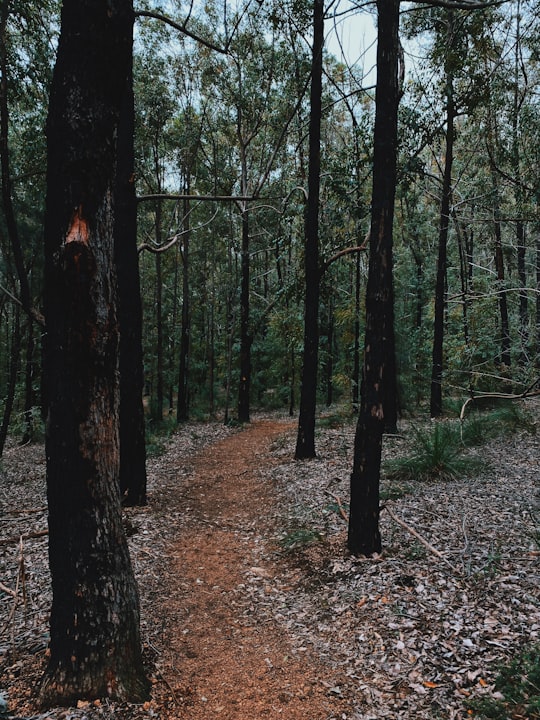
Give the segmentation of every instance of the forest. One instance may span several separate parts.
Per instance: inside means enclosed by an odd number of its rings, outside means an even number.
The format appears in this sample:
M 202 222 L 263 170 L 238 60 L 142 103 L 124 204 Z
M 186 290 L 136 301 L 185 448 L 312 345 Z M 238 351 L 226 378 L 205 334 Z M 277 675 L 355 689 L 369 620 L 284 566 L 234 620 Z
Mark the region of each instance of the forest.
M 319 583 L 318 631 L 327 626 L 320 607 L 385 603 L 391 592 L 358 589 L 364 559 L 394 558 L 379 577 L 423 598 L 434 583 L 453 597 L 440 612 L 459 615 L 479 575 L 502 606 L 489 615 L 498 626 L 503 606 L 514 601 L 531 611 L 487 643 L 502 643 L 503 653 L 471 666 L 451 648 L 452 689 L 468 699 L 472 684 L 492 702 L 459 706 L 441 691 L 431 706 L 406 699 L 443 688 L 439 673 L 427 672 L 393 680 L 361 681 L 362 713 L 350 686 L 354 652 L 310 636 L 305 645 L 346 657 L 348 680 L 330 683 L 317 705 L 318 679 L 291 693 L 269 685 L 293 718 L 450 717 L 538 717 L 538 643 L 521 657 L 531 680 L 525 697 L 509 700 L 495 680 L 498 662 L 510 662 L 523 637 L 538 639 L 538 598 L 524 579 L 539 556 L 538 448 L 535 435 L 540 377 L 540 230 L 538 219 L 540 36 L 535 3 L 464 0 L 349 2 L 167 2 L 133 5 L 130 0 L 3 1 L 0 14 L 0 359 L 2 511 L 9 520 L 0 539 L 7 581 L 0 580 L 7 640 L 0 649 L 19 713 L 37 712 L 18 696 L 15 629 L 25 588 L 25 561 L 40 567 L 37 595 L 48 599 L 50 626 L 42 600 L 36 613 L 41 665 L 23 666 L 33 681 L 29 694 L 45 708 L 65 705 L 108 718 L 103 701 L 133 703 L 120 717 L 205 718 L 203 695 L 164 678 L 166 636 L 148 638 L 149 601 L 141 566 L 166 593 L 180 593 L 169 568 L 159 580 L 142 557 L 161 547 L 146 522 L 148 510 L 172 533 L 172 515 L 196 536 L 197 525 L 252 527 L 244 496 L 276 506 L 282 528 L 261 517 L 260 538 L 273 537 L 284 567 L 274 567 L 267 593 L 278 592 L 281 571 L 295 591 Z M 422 504 L 432 491 L 438 507 L 455 507 L 448 482 L 475 511 L 480 556 L 470 559 L 466 510 L 461 524 L 465 548 L 457 560 L 453 534 L 448 548 Z M 488 504 L 488 482 L 479 467 L 504 444 L 512 501 L 493 490 L 501 517 L 483 517 L 475 493 Z M 418 579 L 415 550 L 400 559 L 394 530 L 386 546 L 379 529 L 391 523 L 460 579 L 442 577 L 439 568 Z M 224 442 L 230 442 L 219 478 L 213 509 L 195 491 Z M 297 658 L 304 648 L 302 613 L 279 595 Z M 265 604 L 252 585 L 271 576 L 256 561 L 246 570 L 237 542 L 230 550 L 250 579 L 258 613 Z M 34 528 L 11 528 L 12 519 L 33 512 L 31 489 L 47 511 Z M 409 521 L 399 518 L 394 505 L 420 480 L 428 481 L 421 500 L 413 495 Z M 211 716 L 260 717 L 276 710 L 255 706 L 236 711 L 216 700 Z M 404 628 L 376 611 L 368 624 L 391 623 L 400 653 L 408 646 Z M 179 546 L 162 553 L 186 557 L 185 580 L 194 569 L 196 543 Z M 188 520 L 166 476 L 171 462 L 193 517 Z M 200 552 L 218 562 L 230 539 L 214 536 Z M 48 543 L 50 590 L 42 580 L 43 543 Z M 513 538 L 519 557 L 501 553 L 503 533 Z M 192 582 L 219 588 L 226 580 L 200 575 Z M 197 462 L 181 446 L 199 435 Z M 150 552 L 136 545 L 142 532 L 155 538 Z M 488 585 L 502 569 L 512 580 L 497 588 Z M 197 630 L 201 647 L 212 625 L 211 615 Z M 183 596 L 201 616 L 209 616 L 202 601 Z M 264 640 L 277 656 L 285 652 L 274 635 Z M 0 681 L 0 717 L 11 715 Z M 170 699 L 149 700 L 152 682 Z M 472 648 L 477 637 L 469 626 L 463 647 Z M 445 622 L 458 636 L 468 623 Z M 244 434 L 251 460 L 235 444 Z M 300 678 L 301 664 L 280 670 Z M 235 600 L 222 617 L 233 624 Z M 174 610 L 157 606 L 169 623 Z M 377 632 L 368 644 L 377 658 Z M 272 486 L 258 486 L 255 471 Z M 39 545 L 25 552 L 23 538 Z M 406 662 L 419 665 L 420 650 Z

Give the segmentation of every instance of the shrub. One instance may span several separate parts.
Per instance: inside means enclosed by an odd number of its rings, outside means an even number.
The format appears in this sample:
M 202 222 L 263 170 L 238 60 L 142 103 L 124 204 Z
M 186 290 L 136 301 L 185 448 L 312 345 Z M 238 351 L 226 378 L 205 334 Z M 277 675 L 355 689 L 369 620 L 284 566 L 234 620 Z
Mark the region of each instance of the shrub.
M 414 428 L 415 440 L 411 454 L 402 458 L 398 458 L 388 461 L 385 466 L 387 478 L 408 482 L 414 480 L 429 481 L 454 479 L 461 476 L 472 474 L 484 466 L 479 458 L 463 455 L 464 448 L 458 424 L 449 422 L 435 422 L 426 430 Z

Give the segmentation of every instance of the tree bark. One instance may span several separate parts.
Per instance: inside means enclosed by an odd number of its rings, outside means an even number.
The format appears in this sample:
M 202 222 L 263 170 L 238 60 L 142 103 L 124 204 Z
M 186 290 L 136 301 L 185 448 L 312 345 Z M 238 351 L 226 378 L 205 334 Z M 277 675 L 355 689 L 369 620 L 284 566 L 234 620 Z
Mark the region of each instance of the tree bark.
M 250 268 L 249 245 L 249 217 L 248 208 L 244 206 L 241 217 L 242 223 L 241 274 L 240 321 L 240 372 L 238 396 L 238 422 L 250 423 L 250 398 L 251 376 L 251 351 L 252 337 L 249 332 L 250 300 Z
M 20 364 L 21 344 L 20 311 L 17 305 L 14 310 L 13 325 L 11 336 L 11 344 L 9 358 L 9 362 L 8 383 L 6 391 L 4 410 L 0 427 L 0 458 L 2 457 L 8 433 L 9 426 L 14 404 L 17 381 L 17 376 Z
M 64 0 L 59 45 L 51 89 L 47 131 L 48 154 L 45 229 L 45 300 L 47 331 L 44 364 L 48 394 L 48 417 L 46 441 L 49 524 L 49 557 L 53 596 L 50 620 L 50 657 L 41 689 L 41 701 L 47 705 L 71 705 L 79 700 L 106 697 L 140 702 L 148 693 L 141 655 L 138 594 L 122 524 L 119 487 L 119 431 L 118 329 L 114 256 L 114 198 L 119 115 L 129 73 L 133 17 L 131 0 Z
M 308 185 L 308 193 L 305 220 L 305 258 L 304 341 L 298 428 L 295 459 L 308 459 L 316 457 L 315 444 L 315 424 L 318 368 L 320 272 L 319 261 L 319 205 L 320 183 L 320 147 L 322 104 L 322 81 L 324 34 L 324 4 L 322 0 L 314 0 L 313 13 L 313 30 L 312 71 L 310 97 Z
M 397 117 L 399 98 L 398 67 L 399 43 L 399 0 L 378 0 L 378 32 L 376 102 L 369 268 L 366 295 L 366 322 L 361 397 L 354 447 L 353 470 L 351 476 L 350 510 L 348 532 L 348 549 L 355 555 L 369 555 L 381 551 L 381 538 L 379 528 L 379 489 L 382 441 L 385 425 L 385 405 L 389 388 L 396 385 L 391 375 L 395 366 L 394 356 L 393 263 L 393 221 L 396 183 L 397 141 Z
M 177 422 L 180 423 L 188 420 L 188 383 L 189 361 L 190 331 L 191 316 L 190 309 L 189 262 L 190 227 L 189 200 L 185 199 L 183 205 L 183 227 L 182 272 L 182 306 L 181 321 L 182 325 L 180 347 L 178 392 L 177 409 Z M 186 195 L 190 192 L 190 170 L 189 166 L 186 170 Z M 213 379 L 211 379 L 211 388 L 213 383 Z

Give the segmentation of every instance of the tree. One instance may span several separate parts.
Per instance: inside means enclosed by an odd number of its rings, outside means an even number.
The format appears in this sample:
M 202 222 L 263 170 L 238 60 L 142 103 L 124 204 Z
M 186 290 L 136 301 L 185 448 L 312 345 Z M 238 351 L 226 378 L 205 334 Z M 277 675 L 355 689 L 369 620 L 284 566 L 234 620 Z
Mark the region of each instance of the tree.
M 304 262 L 305 270 L 304 327 L 304 345 L 298 430 L 295 453 L 295 459 L 307 459 L 316 457 L 315 444 L 315 428 L 316 394 L 318 362 L 320 269 L 319 264 L 319 200 L 320 178 L 320 146 L 322 103 L 322 80 L 324 33 L 324 0 L 313 0 L 313 39 L 310 98 L 308 184 L 305 218 Z
M 444 329 L 444 317 L 446 298 L 447 245 L 450 220 L 450 211 L 452 192 L 452 169 L 454 149 L 454 123 L 456 114 L 453 83 L 454 83 L 453 72 L 452 53 L 456 31 L 453 11 L 449 10 L 446 17 L 447 51 L 445 59 L 446 142 L 440 214 L 438 252 L 435 297 L 434 327 L 432 358 L 432 370 L 430 404 L 430 413 L 433 418 L 442 414 L 443 343 Z
M 378 16 L 377 75 L 374 138 L 373 179 L 368 280 L 366 295 L 366 321 L 361 396 L 354 446 L 354 457 L 350 485 L 350 508 L 348 532 L 348 549 L 354 554 L 370 555 L 381 550 L 381 540 L 379 528 L 379 489 L 382 440 L 385 427 L 385 408 L 388 389 L 393 383 L 391 375 L 394 368 L 393 259 L 393 223 L 395 192 L 397 175 L 397 118 L 399 98 L 398 66 L 399 46 L 399 0 L 377 0 Z
M 65 0 L 62 11 L 61 32 L 51 90 L 47 128 L 47 189 L 45 227 L 45 304 L 47 327 L 44 368 L 48 394 L 48 417 L 46 441 L 49 521 L 49 556 L 53 596 L 50 622 L 51 634 L 49 660 L 40 694 L 44 704 L 72 704 L 79 699 L 103 697 L 139 701 L 146 697 L 147 687 L 141 656 L 138 594 L 122 524 L 118 481 L 119 465 L 118 417 L 118 329 L 114 259 L 114 195 L 116 176 L 116 136 L 129 73 L 133 17 L 130 0 Z

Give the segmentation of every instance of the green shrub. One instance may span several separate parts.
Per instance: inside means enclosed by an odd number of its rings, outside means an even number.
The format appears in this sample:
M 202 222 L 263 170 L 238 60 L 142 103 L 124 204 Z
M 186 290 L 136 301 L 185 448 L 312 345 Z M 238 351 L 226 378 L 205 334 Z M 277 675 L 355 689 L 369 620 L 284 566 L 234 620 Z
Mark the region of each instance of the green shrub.
M 483 717 L 495 720 L 503 720 L 516 718 L 527 718 L 527 720 L 540 720 L 540 645 L 535 645 L 525 649 L 520 655 L 508 664 L 501 668 L 495 682 L 495 689 L 502 694 L 503 699 L 487 698 L 471 701 L 471 707 Z
M 468 456 L 463 456 L 464 449 L 458 424 L 450 422 L 435 422 L 425 430 L 414 428 L 415 440 L 412 451 L 408 456 L 391 460 L 384 465 L 388 479 L 409 482 L 415 480 L 425 481 L 448 480 L 475 473 L 484 465 L 480 459 Z

